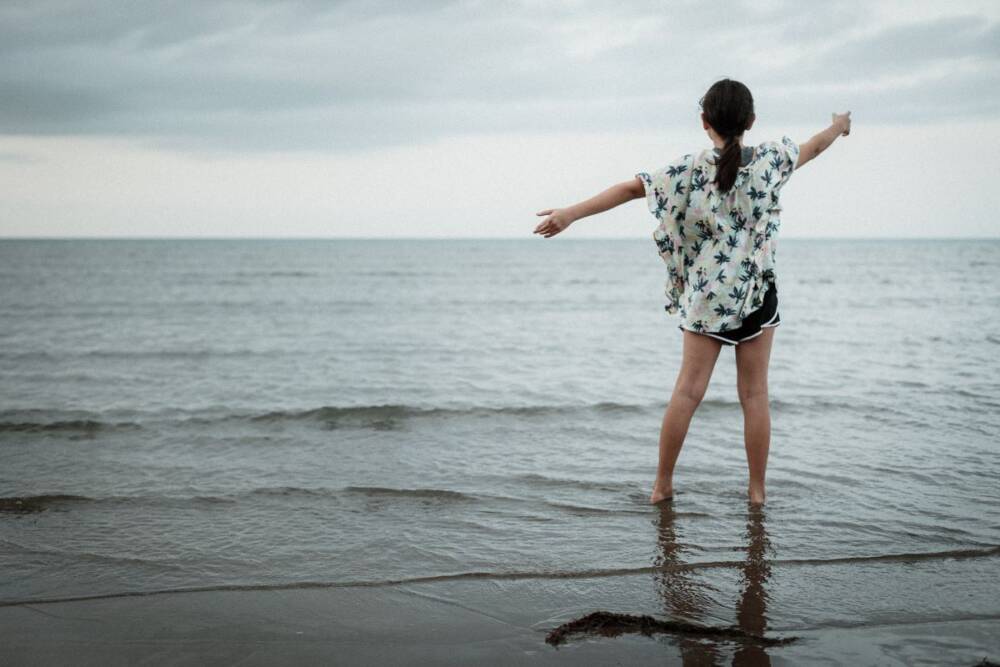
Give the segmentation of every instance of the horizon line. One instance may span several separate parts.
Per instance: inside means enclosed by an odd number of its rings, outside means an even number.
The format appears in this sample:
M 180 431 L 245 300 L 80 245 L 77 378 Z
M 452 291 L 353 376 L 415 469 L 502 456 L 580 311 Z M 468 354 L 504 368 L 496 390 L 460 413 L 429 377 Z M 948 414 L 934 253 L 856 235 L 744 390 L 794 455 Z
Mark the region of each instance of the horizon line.
M 291 236 L 287 237 L 273 236 L 0 236 L 0 241 L 60 241 L 64 240 L 93 241 L 363 241 L 521 241 L 534 240 L 533 235 L 527 236 L 404 236 Z M 976 240 L 995 241 L 1000 240 L 1000 235 L 993 236 L 782 236 L 777 241 L 787 240 L 796 241 L 867 241 L 890 240 L 898 241 L 941 240 L 955 241 Z M 632 237 L 612 236 L 563 237 L 560 241 L 624 241 L 647 240 L 647 236 Z

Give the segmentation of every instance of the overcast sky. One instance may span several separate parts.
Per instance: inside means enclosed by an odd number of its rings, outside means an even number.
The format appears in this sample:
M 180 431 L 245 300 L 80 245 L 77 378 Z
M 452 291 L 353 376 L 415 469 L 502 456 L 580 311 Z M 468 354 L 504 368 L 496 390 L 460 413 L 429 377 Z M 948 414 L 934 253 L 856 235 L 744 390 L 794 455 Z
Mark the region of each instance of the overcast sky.
M 411 237 L 530 237 L 540 209 L 569 205 L 710 143 L 701 126 L 697 101 L 716 79 L 728 76 L 747 83 L 755 98 L 757 122 L 744 138 L 745 145 L 788 136 L 801 143 L 829 124 L 831 112 L 851 110 L 853 132 L 795 175 L 783 192 L 782 236 L 1000 236 L 1000 190 L 992 182 L 1000 155 L 1000 2 L 818 2 L 753 0 L 748 2 L 408 2 L 53 2 L 0 3 L 0 236 Z M 655 221 L 639 200 L 573 225 L 567 236 L 635 236 L 650 234 Z

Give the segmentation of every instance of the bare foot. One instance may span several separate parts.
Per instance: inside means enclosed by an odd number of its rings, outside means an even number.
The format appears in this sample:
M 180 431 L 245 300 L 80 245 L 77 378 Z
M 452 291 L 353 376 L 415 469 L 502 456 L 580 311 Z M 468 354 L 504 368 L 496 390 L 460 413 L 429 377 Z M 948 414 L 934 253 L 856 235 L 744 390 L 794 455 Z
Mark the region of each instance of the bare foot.
M 654 484 L 653 490 L 650 497 L 650 503 L 655 504 L 664 501 L 672 500 L 673 493 L 672 490 L 672 483 L 665 483 L 657 481 Z
M 765 492 L 763 488 L 750 487 L 748 490 L 748 499 L 750 504 L 755 505 L 763 505 L 765 502 Z

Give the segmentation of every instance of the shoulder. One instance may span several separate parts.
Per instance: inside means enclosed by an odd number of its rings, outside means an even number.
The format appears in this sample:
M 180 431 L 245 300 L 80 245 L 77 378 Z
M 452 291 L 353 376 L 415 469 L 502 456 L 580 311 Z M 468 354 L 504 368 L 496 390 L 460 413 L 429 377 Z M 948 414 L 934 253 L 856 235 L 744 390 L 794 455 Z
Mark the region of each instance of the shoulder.
M 799 155 L 799 144 L 787 135 L 782 135 L 780 139 L 768 142 L 769 148 L 777 155 L 784 157 L 789 157 L 793 159 Z
M 782 135 L 780 142 L 780 148 L 787 152 L 789 155 L 797 156 L 799 152 L 799 145 L 787 135 Z
M 778 139 L 761 142 L 758 146 L 762 151 L 772 151 L 777 152 L 793 150 L 798 150 L 798 144 L 789 136 L 784 134 Z
M 693 154 L 686 153 L 671 160 L 662 166 L 650 171 L 644 171 L 634 174 L 636 178 L 648 187 L 662 187 L 666 185 L 672 185 L 686 179 L 689 175 L 694 165 Z
M 670 189 L 676 194 L 683 193 L 685 184 L 691 176 L 692 172 L 695 167 L 695 155 L 692 153 L 686 153 L 671 160 L 665 165 L 652 174 L 652 182 L 658 180 L 670 185 Z
M 669 163 L 665 169 L 670 176 L 677 176 L 688 173 L 694 167 L 696 160 L 696 155 L 693 153 L 687 153 L 675 158 Z
M 779 139 L 766 141 L 758 144 L 758 150 L 760 155 L 769 157 L 771 166 L 778 168 L 795 164 L 799 154 L 799 145 L 790 136 L 782 134 Z

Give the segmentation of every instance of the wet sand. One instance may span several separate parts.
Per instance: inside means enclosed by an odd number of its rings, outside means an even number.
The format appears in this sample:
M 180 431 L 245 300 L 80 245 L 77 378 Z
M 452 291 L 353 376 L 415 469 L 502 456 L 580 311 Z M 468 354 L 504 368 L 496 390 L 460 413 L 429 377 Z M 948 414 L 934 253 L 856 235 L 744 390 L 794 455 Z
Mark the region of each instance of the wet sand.
M 151 594 L 0 606 L 0 663 L 16 665 L 238 664 L 242 665 L 415 664 L 464 665 L 554 664 L 578 665 L 647 664 L 711 664 L 792 665 L 805 664 L 974 665 L 999 654 L 984 655 L 983 647 L 997 647 L 996 618 L 811 630 L 769 631 L 764 639 L 713 630 L 706 633 L 682 623 L 623 623 L 615 627 L 614 612 L 585 617 L 601 610 L 562 606 L 558 597 L 539 593 L 539 581 L 436 583 L 413 585 L 303 589 L 241 590 Z M 561 628 L 566 631 L 557 642 L 545 641 Z M 549 594 L 558 594 L 558 585 L 541 585 Z M 604 584 L 590 581 L 596 591 Z

